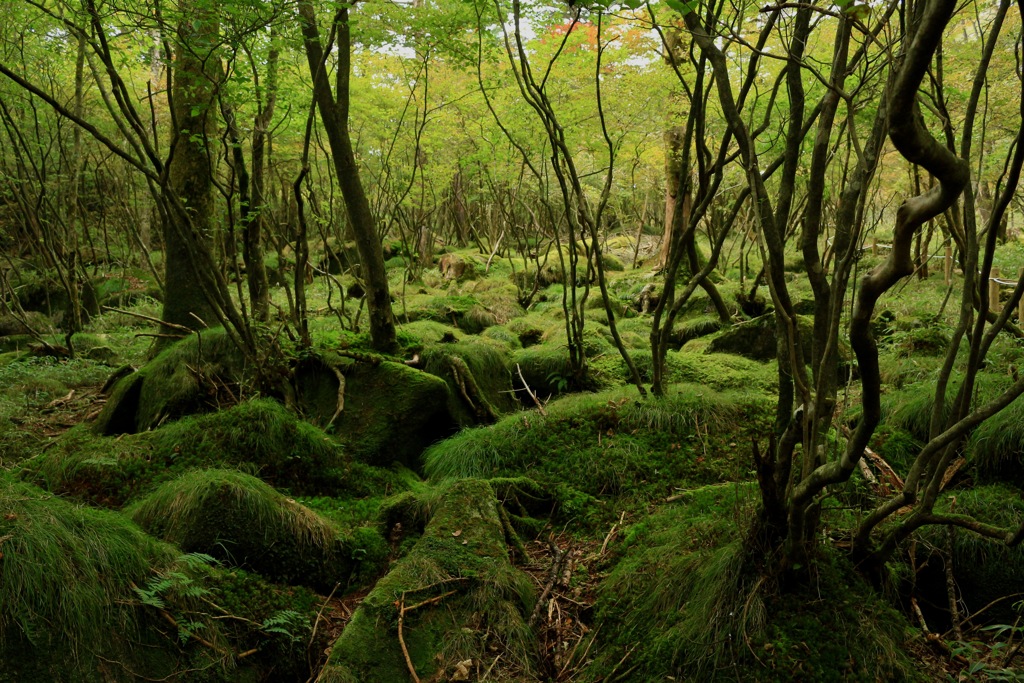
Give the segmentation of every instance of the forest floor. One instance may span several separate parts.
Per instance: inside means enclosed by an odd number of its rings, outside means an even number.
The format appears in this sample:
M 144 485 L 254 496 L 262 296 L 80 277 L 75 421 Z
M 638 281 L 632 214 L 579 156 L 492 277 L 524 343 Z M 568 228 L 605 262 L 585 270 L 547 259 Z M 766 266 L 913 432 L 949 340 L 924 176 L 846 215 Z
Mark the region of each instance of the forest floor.
M 860 479 L 825 502 L 823 554 L 807 592 L 753 587 L 742 567 L 742 537 L 753 508 L 749 447 L 771 425 L 775 371 L 771 361 L 745 357 L 715 320 L 706 300 L 697 300 L 679 322 L 680 349 L 669 352 L 670 391 L 664 401 L 640 401 L 608 336 L 604 311 L 588 308 L 587 377 L 573 377 L 566 366 L 562 286 L 549 282 L 523 310 L 514 270 L 467 250 L 456 254 L 477 272 L 457 279 L 426 270 L 400 300 L 402 360 L 419 364 L 362 361 L 364 337 L 340 329 L 335 314 L 311 319 L 317 352 L 346 378 L 343 386 L 298 395 L 307 423 L 257 402 L 236 426 L 230 400 L 205 418 L 179 415 L 166 405 L 153 415 L 152 431 L 98 437 L 89 432 L 119 393 L 100 390 L 115 367 L 99 361 L 45 358 L 16 348 L 0 355 L 0 474 L 4 485 L 0 597 L 12 606 L 0 628 L 6 680 L 495 680 L 558 681 L 751 680 L 1017 680 L 1022 629 L 1012 622 L 1024 561 L 962 535 L 947 540 L 925 534 L 893 564 L 891 584 L 879 594 L 851 571 L 841 553 L 851 523 L 875 498 L 869 482 Z M 919 441 L 920 387 L 928 385 L 949 321 L 934 316 L 943 288 L 924 281 L 894 302 L 883 345 L 887 417 L 873 448 L 898 477 Z M 650 317 L 639 310 L 650 274 L 628 268 L 611 273 L 620 331 L 634 357 L 643 364 Z M 960 504 L 1022 514 L 1019 488 L 1000 482 L 969 458 L 950 490 Z M 96 318 L 80 347 L 110 346 L 122 362 L 146 368 L 145 325 L 111 313 Z M 134 569 L 81 540 L 36 534 L 48 524 L 103 528 L 100 545 L 131 537 Z M 227 393 L 244 403 L 245 381 L 205 369 L 217 342 L 211 340 L 189 376 L 222 381 Z M 943 568 L 948 558 L 955 570 L 963 635 L 953 635 Z M 57 602 L 39 593 L 63 576 L 73 576 L 91 596 L 72 592 Z M 90 633 L 101 622 L 127 624 L 136 645 Z M 53 653 L 66 646 L 78 650 L 83 668 L 60 672 Z M 436 409 L 425 419 L 397 398 L 405 389 Z M 336 420 L 315 403 L 325 396 L 345 396 L 346 408 Z M 329 312 L 326 280 L 311 287 L 313 307 Z M 34 574 L 50 552 L 68 558 L 48 576 Z M 736 282 L 718 284 L 740 318 Z M 157 304 L 140 298 L 132 310 L 149 316 Z M 395 262 L 395 287 L 405 283 L 404 264 Z M 396 453 L 416 442 L 412 456 Z M 1012 344 L 999 357 L 1016 358 Z

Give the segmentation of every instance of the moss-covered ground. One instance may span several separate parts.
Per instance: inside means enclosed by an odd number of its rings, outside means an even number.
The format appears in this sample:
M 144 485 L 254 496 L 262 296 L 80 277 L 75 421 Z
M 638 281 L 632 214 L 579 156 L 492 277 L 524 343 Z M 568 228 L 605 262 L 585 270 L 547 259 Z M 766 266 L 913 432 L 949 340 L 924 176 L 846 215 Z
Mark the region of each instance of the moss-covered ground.
M 1024 569 L 1020 549 L 1006 549 L 962 530 L 929 529 L 898 555 L 882 587 L 866 585 L 845 556 L 849 530 L 876 495 L 861 477 L 822 498 L 824 543 L 806 583 L 777 586 L 761 576 L 746 539 L 757 505 L 751 444 L 768 442 L 778 384 L 769 317 L 740 326 L 723 323 L 701 291 L 684 308 L 672 331 L 664 396 L 641 398 L 616 347 L 596 286 L 590 292 L 582 341 L 585 370 L 570 365 L 563 282 L 552 258 L 540 271 L 466 248 L 407 277 L 408 254 L 394 245 L 389 263 L 401 351 L 387 358 L 371 353 L 352 274 L 315 279 L 307 291 L 314 348 L 300 352 L 281 334 L 284 357 L 273 385 L 259 379 L 222 332 L 208 330 L 149 359 L 146 336 L 159 307 L 139 273 L 128 288 L 100 281 L 123 311 L 95 314 L 74 341 L 75 358 L 45 356 L 13 321 L 0 340 L 0 662 L 0 681 L 402 681 L 406 680 L 613 681 L 697 680 L 818 681 L 934 680 L 992 672 L 1005 655 L 983 638 L 973 645 L 937 635 L 924 639 L 914 603 L 935 632 L 950 627 L 945 565 L 951 562 L 964 608 L 996 623 L 1015 624 Z M 925 436 L 939 355 L 951 332 L 952 311 L 940 308 L 945 289 L 933 281 L 912 281 L 887 304 L 876 325 L 884 383 L 883 422 L 871 446 L 899 477 L 905 475 Z M 1003 525 L 1020 524 L 1024 410 L 1015 404 L 971 435 L 939 509 L 974 512 Z M 633 268 L 632 241 L 615 238 L 605 261 L 619 335 L 645 383 L 651 380 L 650 324 L 639 297 L 657 279 L 648 267 Z M 1024 355 L 1020 343 L 1000 338 L 977 392 L 979 400 L 1004 388 Z M 738 272 L 728 267 L 714 277 L 731 314 L 745 321 L 766 311 L 741 300 Z M 842 391 L 841 417 L 848 424 L 858 416 L 855 385 Z M 65 341 L 41 314 L 32 320 L 54 345 Z M 274 301 L 288 311 L 287 293 L 275 288 Z M 117 369 L 124 378 L 100 390 Z M 798 302 L 811 297 L 794 282 Z

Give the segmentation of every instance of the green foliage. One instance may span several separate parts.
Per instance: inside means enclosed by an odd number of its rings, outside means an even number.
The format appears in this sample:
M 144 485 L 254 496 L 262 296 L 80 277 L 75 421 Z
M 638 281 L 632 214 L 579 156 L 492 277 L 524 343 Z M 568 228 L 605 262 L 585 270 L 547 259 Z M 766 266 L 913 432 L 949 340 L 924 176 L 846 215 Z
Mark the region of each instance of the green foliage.
M 80 507 L 0 473 L 0 533 L 2 558 L 0 569 L 0 641 L 22 639 L 34 648 L 62 647 L 73 659 L 88 652 L 109 652 L 117 647 L 117 641 L 137 634 L 139 626 L 131 585 L 145 585 L 153 568 L 170 566 L 177 554 L 170 546 L 156 542 L 120 514 Z
M 272 400 L 258 398 L 212 414 L 183 419 L 151 432 L 114 438 L 94 436 L 84 427 L 73 428 L 51 449 L 23 463 L 25 476 L 45 485 L 47 489 L 105 505 L 120 506 L 156 485 L 174 478 L 188 469 L 221 466 L 245 467 L 272 484 L 299 493 L 348 492 L 363 493 L 369 485 L 381 478 L 375 470 L 353 469 L 338 446 L 319 429 L 299 420 L 283 406 Z
M 746 450 L 751 438 L 767 427 L 769 401 L 740 393 L 715 393 L 694 385 L 678 385 L 664 398 L 635 399 L 635 389 L 617 389 L 591 395 L 572 395 L 548 404 L 545 415 L 533 412 L 509 416 L 492 426 L 468 429 L 426 451 L 424 468 L 431 480 L 465 477 L 525 476 L 556 493 L 565 516 L 602 514 L 593 501 L 600 497 L 621 497 L 647 499 L 669 493 L 673 487 L 688 487 L 740 478 L 746 473 Z
M 420 676 L 429 676 L 439 668 L 447 671 L 458 661 L 483 658 L 488 652 L 500 651 L 506 668 L 527 675 L 532 663 L 531 634 L 524 621 L 534 602 L 533 587 L 528 577 L 510 564 L 505 544 L 505 537 L 493 489 L 484 481 L 464 480 L 452 484 L 436 497 L 425 531 L 410 551 L 368 594 L 334 646 L 324 679 L 388 683 L 409 676 L 394 632 L 400 608 L 421 605 L 404 617 L 403 636 L 410 658 Z
M 679 505 L 649 516 L 627 531 L 620 559 L 600 589 L 595 610 L 600 630 L 590 651 L 598 653 L 593 664 L 585 670 L 587 681 L 606 678 L 625 650 L 633 648 L 630 670 L 620 680 L 633 681 L 665 680 L 666 675 L 685 680 L 785 681 L 794 680 L 921 680 L 902 651 L 908 623 L 882 601 L 842 559 L 828 554 L 821 558 L 810 584 L 783 589 L 756 571 L 760 558 L 751 556 L 743 537 L 754 513 L 756 490 L 752 485 L 723 484 L 690 491 Z M 828 596 L 826 609 L 817 596 Z

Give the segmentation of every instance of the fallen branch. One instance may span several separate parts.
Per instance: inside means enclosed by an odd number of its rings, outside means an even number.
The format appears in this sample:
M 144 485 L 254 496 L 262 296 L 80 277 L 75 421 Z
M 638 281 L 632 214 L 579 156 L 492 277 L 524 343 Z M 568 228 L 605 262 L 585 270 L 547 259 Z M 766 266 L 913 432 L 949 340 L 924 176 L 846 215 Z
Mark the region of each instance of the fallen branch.
M 535 394 L 528 385 L 523 375 L 520 365 L 517 362 L 516 366 L 517 372 L 525 390 L 536 406 L 542 416 L 547 416 L 546 412 L 543 406 Z
M 345 388 L 346 386 L 345 377 L 337 367 L 331 365 L 330 368 L 333 372 L 338 380 L 339 384 L 337 395 L 336 408 L 330 419 L 322 429 L 326 431 L 343 411 L 344 407 Z
M 458 387 L 461 395 L 466 402 L 474 411 L 478 417 L 489 422 L 497 422 L 498 416 L 478 385 L 472 372 L 463 359 L 454 355 L 449 358 L 449 366 Z M 473 401 L 474 396 L 477 402 Z
M 311 671 L 315 670 L 313 664 L 310 660 L 309 654 L 315 640 L 319 624 L 323 613 L 336 591 L 339 587 L 341 583 L 336 583 L 332 590 L 321 606 L 317 614 L 309 641 L 307 647 L 307 662 Z M 307 683 L 314 681 L 312 675 L 307 681 Z
M 561 566 L 568 553 L 562 551 L 551 541 L 551 547 L 553 555 L 552 563 L 549 573 L 549 578 L 527 622 L 527 627 L 530 628 L 535 624 L 540 615 L 541 610 L 544 603 L 547 599 L 561 575 Z
M 102 310 L 121 314 L 137 318 L 156 323 L 160 325 L 171 329 L 175 329 L 184 332 L 187 336 L 192 334 L 196 331 L 186 326 L 181 325 L 164 321 L 158 318 L 134 312 L 107 306 L 101 306 Z
M 398 604 L 399 610 L 399 614 L 397 630 L 399 643 L 409 672 L 414 683 L 420 683 L 420 679 L 417 674 L 404 640 L 403 629 L 404 618 L 407 613 L 415 610 L 430 604 L 435 604 L 457 592 L 456 590 L 452 590 L 443 594 L 427 599 L 408 607 L 405 604 L 405 600 L 406 594 L 413 591 L 403 591 L 402 595 Z

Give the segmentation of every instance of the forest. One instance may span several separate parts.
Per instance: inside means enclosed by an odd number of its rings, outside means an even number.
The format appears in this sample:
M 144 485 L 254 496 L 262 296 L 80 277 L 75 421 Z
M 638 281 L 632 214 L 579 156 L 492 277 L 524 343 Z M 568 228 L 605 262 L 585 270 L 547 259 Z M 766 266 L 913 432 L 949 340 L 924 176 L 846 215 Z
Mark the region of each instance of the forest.
M 0 20 L 0 683 L 162 681 L 315 683 L 765 681 L 1024 681 L 1024 310 L 1024 37 L 1024 0 L 762 0 L 3 0 Z

